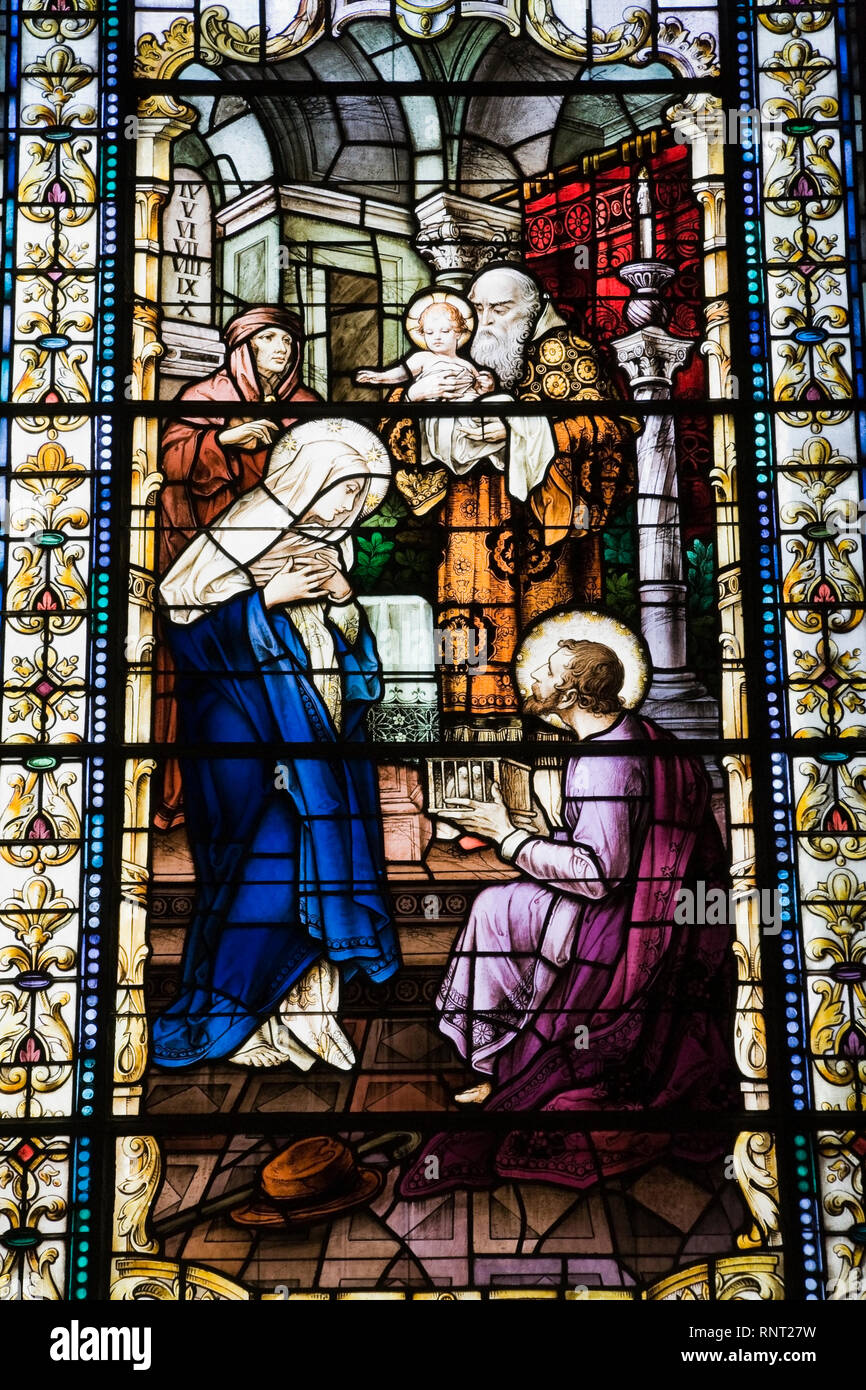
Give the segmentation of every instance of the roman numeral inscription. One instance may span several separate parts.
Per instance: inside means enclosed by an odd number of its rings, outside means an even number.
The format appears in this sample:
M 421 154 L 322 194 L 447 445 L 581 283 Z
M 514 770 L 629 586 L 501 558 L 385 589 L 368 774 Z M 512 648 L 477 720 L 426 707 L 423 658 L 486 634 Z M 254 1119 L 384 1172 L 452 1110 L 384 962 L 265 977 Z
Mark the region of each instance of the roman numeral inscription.
M 163 231 L 164 254 L 162 260 L 162 301 L 170 318 L 208 324 L 211 320 L 212 286 L 212 212 L 207 185 L 193 169 L 177 169 L 178 178 L 164 212 Z

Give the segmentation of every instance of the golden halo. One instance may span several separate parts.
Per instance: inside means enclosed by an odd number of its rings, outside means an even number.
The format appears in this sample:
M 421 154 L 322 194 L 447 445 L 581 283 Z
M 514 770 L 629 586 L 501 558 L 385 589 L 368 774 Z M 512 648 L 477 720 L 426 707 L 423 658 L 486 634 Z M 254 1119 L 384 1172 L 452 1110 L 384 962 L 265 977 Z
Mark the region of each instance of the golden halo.
M 525 636 L 518 652 L 515 665 L 516 684 L 522 700 L 532 695 L 532 673 L 549 658 L 560 642 L 566 640 L 587 640 L 604 644 L 616 653 L 624 668 L 625 678 L 620 695 L 625 709 L 636 710 L 644 699 L 649 684 L 651 671 L 649 654 L 643 640 L 624 624 L 606 614 L 587 609 L 579 609 L 547 616 L 536 623 Z M 544 720 L 558 727 L 566 727 L 556 714 L 543 715 Z
M 474 315 L 469 302 L 455 293 L 442 291 L 433 291 L 420 294 L 411 303 L 406 313 L 405 325 L 408 336 L 417 347 L 426 350 L 426 341 L 420 326 L 420 319 L 427 308 L 435 304 L 448 304 L 457 309 L 467 325 L 466 331 L 459 336 L 458 346 L 463 347 L 470 341 L 474 327 Z
M 333 443 L 336 449 L 343 453 L 348 450 L 358 455 L 367 466 L 365 471 L 369 481 L 359 518 L 365 518 L 380 506 L 388 492 L 392 472 L 390 456 L 380 437 L 358 421 L 338 417 L 305 421 L 292 426 L 278 438 L 273 447 L 265 479 L 273 482 L 281 471 L 292 466 L 301 447 L 310 444 Z

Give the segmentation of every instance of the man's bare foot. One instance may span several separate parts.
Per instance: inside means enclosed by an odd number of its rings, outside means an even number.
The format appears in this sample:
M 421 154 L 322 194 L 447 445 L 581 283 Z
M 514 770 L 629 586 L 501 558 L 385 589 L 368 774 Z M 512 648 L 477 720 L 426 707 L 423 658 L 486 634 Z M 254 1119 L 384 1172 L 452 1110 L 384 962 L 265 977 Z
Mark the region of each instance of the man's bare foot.
M 485 1082 L 456 1094 L 453 1097 L 456 1103 L 461 1104 L 479 1104 L 485 1101 L 491 1093 L 492 1087 L 490 1083 Z

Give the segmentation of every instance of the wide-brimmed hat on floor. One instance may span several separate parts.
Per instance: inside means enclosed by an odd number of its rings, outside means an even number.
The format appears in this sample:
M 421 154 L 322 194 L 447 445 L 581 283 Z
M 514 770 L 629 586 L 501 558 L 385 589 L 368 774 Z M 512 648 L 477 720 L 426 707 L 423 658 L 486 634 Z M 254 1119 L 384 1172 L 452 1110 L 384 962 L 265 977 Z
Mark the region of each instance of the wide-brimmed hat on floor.
M 258 1193 L 249 1201 L 230 1211 L 231 1220 L 242 1227 L 282 1227 L 286 1225 L 308 1225 L 315 1221 L 327 1220 L 368 1202 L 380 1191 L 384 1183 L 384 1170 L 360 1165 L 349 1145 L 334 1137 L 318 1136 L 294 1141 L 264 1165 L 258 1176 Z

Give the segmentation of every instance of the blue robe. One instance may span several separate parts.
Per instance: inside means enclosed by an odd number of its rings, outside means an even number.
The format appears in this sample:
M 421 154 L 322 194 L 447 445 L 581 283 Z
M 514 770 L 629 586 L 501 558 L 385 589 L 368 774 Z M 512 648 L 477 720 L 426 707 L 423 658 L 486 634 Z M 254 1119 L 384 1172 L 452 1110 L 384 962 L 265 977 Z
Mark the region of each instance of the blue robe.
M 202 746 L 202 756 L 181 752 L 186 821 L 198 886 L 197 908 L 186 939 L 179 996 L 153 1024 L 153 1058 L 162 1067 L 178 1067 L 230 1055 L 275 1008 L 296 980 L 322 955 L 339 964 L 344 980 L 360 970 L 376 982 L 387 979 L 400 966 L 396 934 L 388 911 L 377 780 L 374 765 L 364 756 L 341 757 L 335 727 L 310 675 L 310 659 L 286 610 L 265 610 L 259 591 L 230 600 L 189 626 L 166 624 L 175 668 L 183 745 Z M 332 632 L 343 684 L 342 742 L 362 743 L 365 710 L 382 695 L 381 667 L 363 612 L 358 638 L 351 647 L 335 627 Z M 310 756 L 298 755 L 284 745 L 312 745 Z

